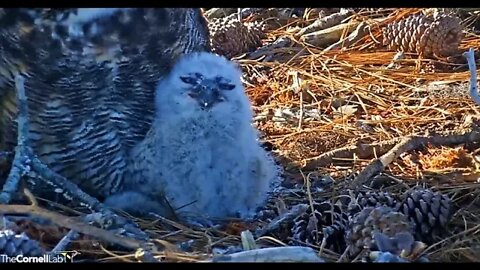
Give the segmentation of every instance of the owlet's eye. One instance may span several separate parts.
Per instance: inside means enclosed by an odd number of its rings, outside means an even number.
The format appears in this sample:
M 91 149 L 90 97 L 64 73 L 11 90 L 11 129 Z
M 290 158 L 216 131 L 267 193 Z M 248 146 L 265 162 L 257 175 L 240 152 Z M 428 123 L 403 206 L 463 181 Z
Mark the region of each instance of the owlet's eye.
M 219 86 L 220 89 L 223 90 L 233 90 L 235 87 L 235 85 L 230 83 L 220 83 Z
M 215 79 L 220 90 L 233 90 L 235 87 L 235 85 L 230 82 L 230 80 L 223 78 L 225 77 L 217 76 Z
M 180 78 L 183 82 L 188 84 L 195 85 L 199 84 L 204 78 L 202 74 L 198 73 L 190 73 L 187 75 L 180 76 Z
M 198 84 L 198 79 L 196 77 L 192 77 L 192 76 L 187 75 L 185 76 L 180 76 L 180 78 L 184 83 L 194 85 Z

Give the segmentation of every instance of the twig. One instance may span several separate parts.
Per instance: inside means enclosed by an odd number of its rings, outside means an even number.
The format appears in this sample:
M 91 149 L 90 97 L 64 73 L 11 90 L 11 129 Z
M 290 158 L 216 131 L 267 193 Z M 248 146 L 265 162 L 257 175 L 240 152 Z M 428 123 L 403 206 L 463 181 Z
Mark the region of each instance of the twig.
M 480 97 L 478 93 L 477 78 L 477 72 L 475 59 L 474 52 L 472 48 L 471 48 L 466 52 L 465 51 L 464 55 L 467 59 L 470 73 L 470 86 L 469 91 L 470 95 L 476 104 L 480 105 Z
M 316 20 L 311 24 L 301 29 L 300 29 L 298 33 L 296 33 L 296 36 L 300 36 L 314 32 L 329 28 L 340 23 L 348 17 L 352 15 L 353 14 L 353 10 L 352 9 L 348 9 L 342 8 L 340 11 L 327 16 Z
M 290 38 L 286 36 L 282 36 L 277 39 L 272 43 L 270 43 L 259 48 L 253 52 L 252 52 L 247 55 L 247 59 L 256 59 L 264 55 L 272 54 L 272 50 L 286 47 L 291 43 L 291 39 Z
M 324 49 L 324 53 L 331 50 L 338 49 L 343 47 L 347 47 L 351 45 L 355 42 L 364 37 L 370 30 L 370 26 L 365 22 L 361 22 L 352 33 L 350 33 L 348 37 L 342 40 L 340 40 L 335 43 Z
M 242 246 L 243 250 L 252 250 L 257 249 L 257 246 L 254 238 L 252 233 L 251 232 L 247 230 L 248 231 L 242 231 L 241 234 L 241 238 Z
M 361 144 L 339 148 L 322 154 L 316 157 L 311 158 L 303 160 L 302 168 L 306 170 L 314 170 L 320 167 L 324 167 L 329 165 L 336 159 L 346 159 L 355 157 L 362 159 L 368 159 L 372 158 L 376 155 L 382 155 L 386 153 L 392 149 L 396 145 L 401 142 L 405 138 L 397 138 L 377 143 L 367 144 Z M 470 134 L 471 132 L 461 135 L 437 135 L 434 137 L 443 137 L 448 138 L 452 136 L 465 136 Z M 460 142 L 457 144 L 467 143 L 465 142 Z M 477 136 L 476 134 L 471 136 Z
M 401 139 L 397 138 L 397 139 L 390 140 L 379 143 L 367 144 L 362 144 L 340 148 L 327 152 L 316 157 L 305 160 L 303 168 L 307 170 L 314 170 L 320 167 L 326 166 L 332 163 L 334 159 L 340 159 L 353 158 L 353 156 L 357 156 L 358 158 L 363 159 L 372 158 L 375 154 L 380 155 L 384 154 L 400 141 Z
M 70 230 L 57 244 L 50 252 L 53 253 L 58 253 L 61 251 L 65 251 L 70 243 L 79 237 L 80 234 L 79 234 L 73 230 Z
M 340 24 L 326 29 L 307 34 L 301 36 L 300 40 L 312 46 L 319 47 L 326 47 L 341 40 L 344 33 L 349 34 L 355 30 L 360 23 L 358 22 L 348 22 L 346 23 Z
M 83 222 L 71 217 L 66 216 L 47 210 L 37 206 L 25 205 L 0 205 L 0 213 L 5 214 L 27 214 L 37 216 L 49 220 L 59 226 L 68 228 L 77 232 L 87 235 L 112 243 L 122 246 L 126 248 L 135 249 L 142 248 L 147 245 L 147 242 L 120 236 L 112 232 L 95 227 L 91 225 L 85 224 Z
M 100 202 L 95 198 L 86 193 L 77 185 L 49 168 L 32 153 L 31 154 L 31 149 L 28 149 L 29 155 L 31 158 L 31 166 L 34 171 L 41 177 L 43 182 L 55 187 L 61 188 L 63 191 L 68 193 L 77 198 L 80 202 L 84 204 L 91 209 L 100 212 L 105 211 L 106 207 Z
M 382 171 L 392 162 L 404 153 L 420 149 L 428 145 L 431 145 L 436 147 L 441 146 L 453 146 L 472 142 L 480 140 L 480 133 L 474 129 L 473 131 L 459 135 L 450 135 L 444 136 L 440 135 L 430 136 L 411 136 L 403 138 L 399 143 L 385 154 L 371 162 L 368 166 L 366 166 L 362 172 L 355 178 L 353 183 L 357 185 L 362 185 L 373 179 L 373 177 Z
M 306 247 L 276 247 L 272 248 L 268 248 L 252 250 L 235 253 L 228 255 L 223 255 L 215 256 L 212 260 L 212 262 L 315 262 L 319 263 L 326 262 L 321 258 L 320 258 L 312 248 Z
M 17 74 L 15 76 L 15 81 L 16 95 L 18 107 L 18 114 L 17 119 L 18 125 L 17 144 L 11 170 L 0 194 L 0 204 L 8 204 L 12 198 L 13 193 L 17 192 L 20 180 L 22 176 L 30 171 L 29 162 L 28 158 L 25 154 L 25 149 L 28 144 L 28 131 L 27 118 L 28 112 L 26 94 L 25 95 L 24 79 L 21 75 Z
M 242 18 L 246 18 L 251 15 L 257 13 L 261 12 L 262 11 L 266 9 L 264 8 L 242 8 L 239 15 Z
M 392 59 L 391 63 L 385 68 L 387 69 L 391 69 L 400 61 L 404 59 L 405 59 L 405 53 L 403 52 L 397 52 Z
M 302 127 L 304 115 L 304 105 L 303 92 L 301 89 L 298 94 L 299 94 L 299 108 L 299 118 L 297 128 L 298 131 L 302 130 Z
M 283 223 L 287 221 L 292 220 L 299 215 L 304 212 L 308 209 L 308 205 L 304 204 L 299 204 L 294 206 L 288 211 L 279 216 L 272 221 L 263 228 L 256 231 L 255 234 L 256 237 L 260 237 L 272 231 L 277 229 Z
M 209 19 L 225 17 L 233 13 L 238 9 L 236 8 L 212 8 L 208 10 L 204 13 L 204 14 L 207 19 Z

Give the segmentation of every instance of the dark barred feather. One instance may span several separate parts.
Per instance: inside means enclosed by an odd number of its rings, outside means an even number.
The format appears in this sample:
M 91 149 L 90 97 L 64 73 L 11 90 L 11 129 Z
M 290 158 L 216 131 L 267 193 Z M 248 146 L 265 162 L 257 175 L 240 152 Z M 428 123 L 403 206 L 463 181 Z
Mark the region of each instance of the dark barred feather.
M 16 144 L 15 101 L 12 74 L 19 71 L 26 76 L 26 91 L 29 103 L 30 139 L 36 154 L 51 168 L 78 184 L 88 193 L 102 197 L 118 190 L 125 176 L 128 153 L 133 146 L 143 139 L 150 127 L 154 111 L 154 91 L 157 81 L 166 74 L 177 58 L 184 53 L 209 50 L 207 24 L 199 9 L 173 8 L 140 8 L 111 10 L 100 16 L 76 18 L 89 10 L 83 9 L 19 9 L 0 9 L 0 150 L 12 151 Z

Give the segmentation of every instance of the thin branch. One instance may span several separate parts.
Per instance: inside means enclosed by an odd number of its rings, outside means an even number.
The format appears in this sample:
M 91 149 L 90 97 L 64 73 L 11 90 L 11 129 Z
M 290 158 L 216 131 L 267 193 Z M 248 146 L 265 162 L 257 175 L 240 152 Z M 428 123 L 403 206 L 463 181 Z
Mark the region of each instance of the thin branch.
M 94 237 L 107 242 L 116 244 L 125 247 L 125 248 L 136 249 L 146 246 L 147 242 L 142 241 L 121 236 L 109 231 L 101 229 L 91 225 L 85 224 L 80 220 L 50 211 L 37 206 L 27 205 L 0 205 L 0 213 L 5 214 L 27 214 L 37 216 L 49 220 L 59 226 L 68 228 L 80 233 Z
M 474 129 L 473 131 L 459 135 L 453 135 L 417 136 L 411 136 L 403 138 L 399 143 L 385 154 L 371 162 L 354 180 L 354 184 L 359 185 L 363 185 L 372 180 L 374 176 L 381 172 L 402 154 L 408 152 L 420 149 L 428 145 L 431 145 L 436 147 L 443 146 L 453 146 L 472 142 L 480 140 L 480 133 Z
M 57 244 L 51 251 L 51 253 L 58 253 L 61 251 L 65 251 L 70 243 L 78 238 L 80 234 L 73 230 L 70 230 Z
M 262 12 L 266 8 L 241 8 L 240 14 L 239 15 L 241 19 L 249 17 L 250 15 Z
M 260 237 L 280 227 L 281 224 L 290 220 L 292 220 L 308 209 L 308 205 L 306 204 L 300 204 L 293 206 L 290 210 L 279 216 L 273 220 L 263 228 L 256 231 L 255 234 L 256 237 Z
M 323 53 L 332 50 L 339 49 L 343 47 L 347 47 L 351 45 L 365 36 L 369 33 L 370 29 L 370 26 L 365 22 L 361 22 L 352 33 L 351 33 L 344 39 L 342 39 L 324 49 Z
M 205 17 L 210 20 L 211 19 L 216 18 L 220 18 L 225 17 L 233 13 L 235 13 L 236 10 L 237 12 L 237 8 L 212 8 L 204 12 Z
M 303 168 L 307 170 L 314 170 L 320 167 L 328 166 L 330 164 L 336 159 L 341 159 L 352 158 L 355 156 L 362 159 L 366 159 L 374 157 L 374 154 L 381 155 L 387 152 L 401 140 L 400 138 L 394 139 L 378 143 L 366 144 L 362 144 L 351 146 L 339 148 L 322 154 L 316 157 L 305 160 Z
M 289 37 L 285 36 L 282 36 L 277 39 L 273 42 L 265 45 L 259 48 L 253 52 L 249 53 L 246 58 L 249 59 L 256 59 L 262 56 L 266 55 L 270 55 L 275 49 L 287 47 L 292 41 Z
M 42 178 L 43 182 L 56 187 L 61 188 L 65 192 L 69 193 L 75 197 L 81 202 L 91 209 L 95 211 L 105 211 L 106 207 L 100 202 L 95 198 L 86 193 L 77 185 L 49 168 L 32 153 L 30 149 L 29 150 L 31 158 L 31 166 L 34 171 Z
M 471 48 L 466 52 L 465 51 L 464 55 L 467 59 L 470 73 L 470 86 L 469 91 L 470 95 L 476 104 L 480 105 L 480 97 L 478 93 L 477 78 L 477 74 L 476 63 L 473 49 Z
M 332 14 L 322 18 L 319 18 L 316 20 L 311 24 L 301 29 L 300 29 L 298 33 L 296 33 L 296 36 L 300 36 L 323 30 L 336 25 L 340 23 L 344 20 L 349 17 L 353 14 L 353 10 L 351 9 L 342 8 L 339 12 L 335 13 Z
M 319 263 L 326 262 L 321 258 L 320 258 L 312 248 L 306 247 L 276 247 L 272 248 L 268 248 L 252 250 L 235 253 L 228 255 L 223 255 L 217 256 L 213 258 L 212 262 L 315 262 Z
M 27 155 L 25 155 L 25 148 L 28 144 L 28 124 L 27 120 L 28 112 L 27 101 L 24 84 L 24 78 L 19 74 L 15 74 L 15 81 L 16 95 L 18 107 L 17 125 L 18 124 L 17 144 L 11 170 L 0 194 L 0 204 L 8 204 L 11 200 L 14 193 L 18 191 L 19 184 L 22 176 L 30 171 L 30 167 L 28 165 L 29 161 Z

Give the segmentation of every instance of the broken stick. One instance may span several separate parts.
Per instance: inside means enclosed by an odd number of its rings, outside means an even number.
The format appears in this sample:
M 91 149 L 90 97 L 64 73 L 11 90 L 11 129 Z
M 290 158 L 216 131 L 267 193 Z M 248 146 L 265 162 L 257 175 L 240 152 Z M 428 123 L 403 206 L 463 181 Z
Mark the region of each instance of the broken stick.
M 478 93 L 477 78 L 477 74 L 476 63 L 473 49 L 471 48 L 466 52 L 465 51 L 464 55 L 467 59 L 469 69 L 470 73 L 470 84 L 469 91 L 470 95 L 476 104 L 480 105 L 480 97 Z
M 402 139 L 397 138 L 379 143 L 365 144 L 361 144 L 339 148 L 322 154 L 316 157 L 310 158 L 305 160 L 302 167 L 307 170 L 314 170 L 320 167 L 328 166 L 330 164 L 336 159 L 341 159 L 352 158 L 356 156 L 362 159 L 368 159 L 373 157 L 376 155 L 382 155 L 387 152 Z
M 325 262 L 322 258 L 318 256 L 316 252 L 312 248 L 306 247 L 299 247 L 295 246 L 293 247 L 278 247 L 258 249 L 240 252 L 227 255 L 219 255 L 214 257 L 211 262 L 310 262 L 321 263 Z
M 327 16 L 316 20 L 311 24 L 299 30 L 300 31 L 294 35 L 300 37 L 301 36 L 322 30 L 326 29 L 339 24 L 344 20 L 349 17 L 353 14 L 353 9 L 341 8 L 340 11 Z
M 28 155 L 26 155 L 26 151 L 28 136 L 27 113 L 28 109 L 24 85 L 24 78 L 17 74 L 15 77 L 15 84 L 18 109 L 18 113 L 17 120 L 18 124 L 17 145 L 15 150 L 15 154 L 11 169 L 6 181 L 0 194 L 0 204 L 8 204 L 12 198 L 13 194 L 17 191 L 21 178 L 24 174 L 28 173 L 30 169 L 29 164 Z
M 461 135 L 446 135 L 424 136 L 409 136 L 404 138 L 394 147 L 385 154 L 371 162 L 353 181 L 353 185 L 364 185 L 373 179 L 374 176 L 381 172 L 390 164 L 402 154 L 408 152 L 420 149 L 428 145 L 431 145 L 436 147 L 443 146 L 453 146 L 472 142 L 480 140 L 480 132 L 474 129 L 470 132 L 465 133 Z
M 44 219 L 49 220 L 59 226 L 71 229 L 77 232 L 94 237 L 107 242 L 119 245 L 126 248 L 135 249 L 141 248 L 146 245 L 146 242 L 121 236 L 109 231 L 98 228 L 84 223 L 80 220 L 53 212 L 34 205 L 0 205 L 0 214 L 27 214 L 40 217 Z

